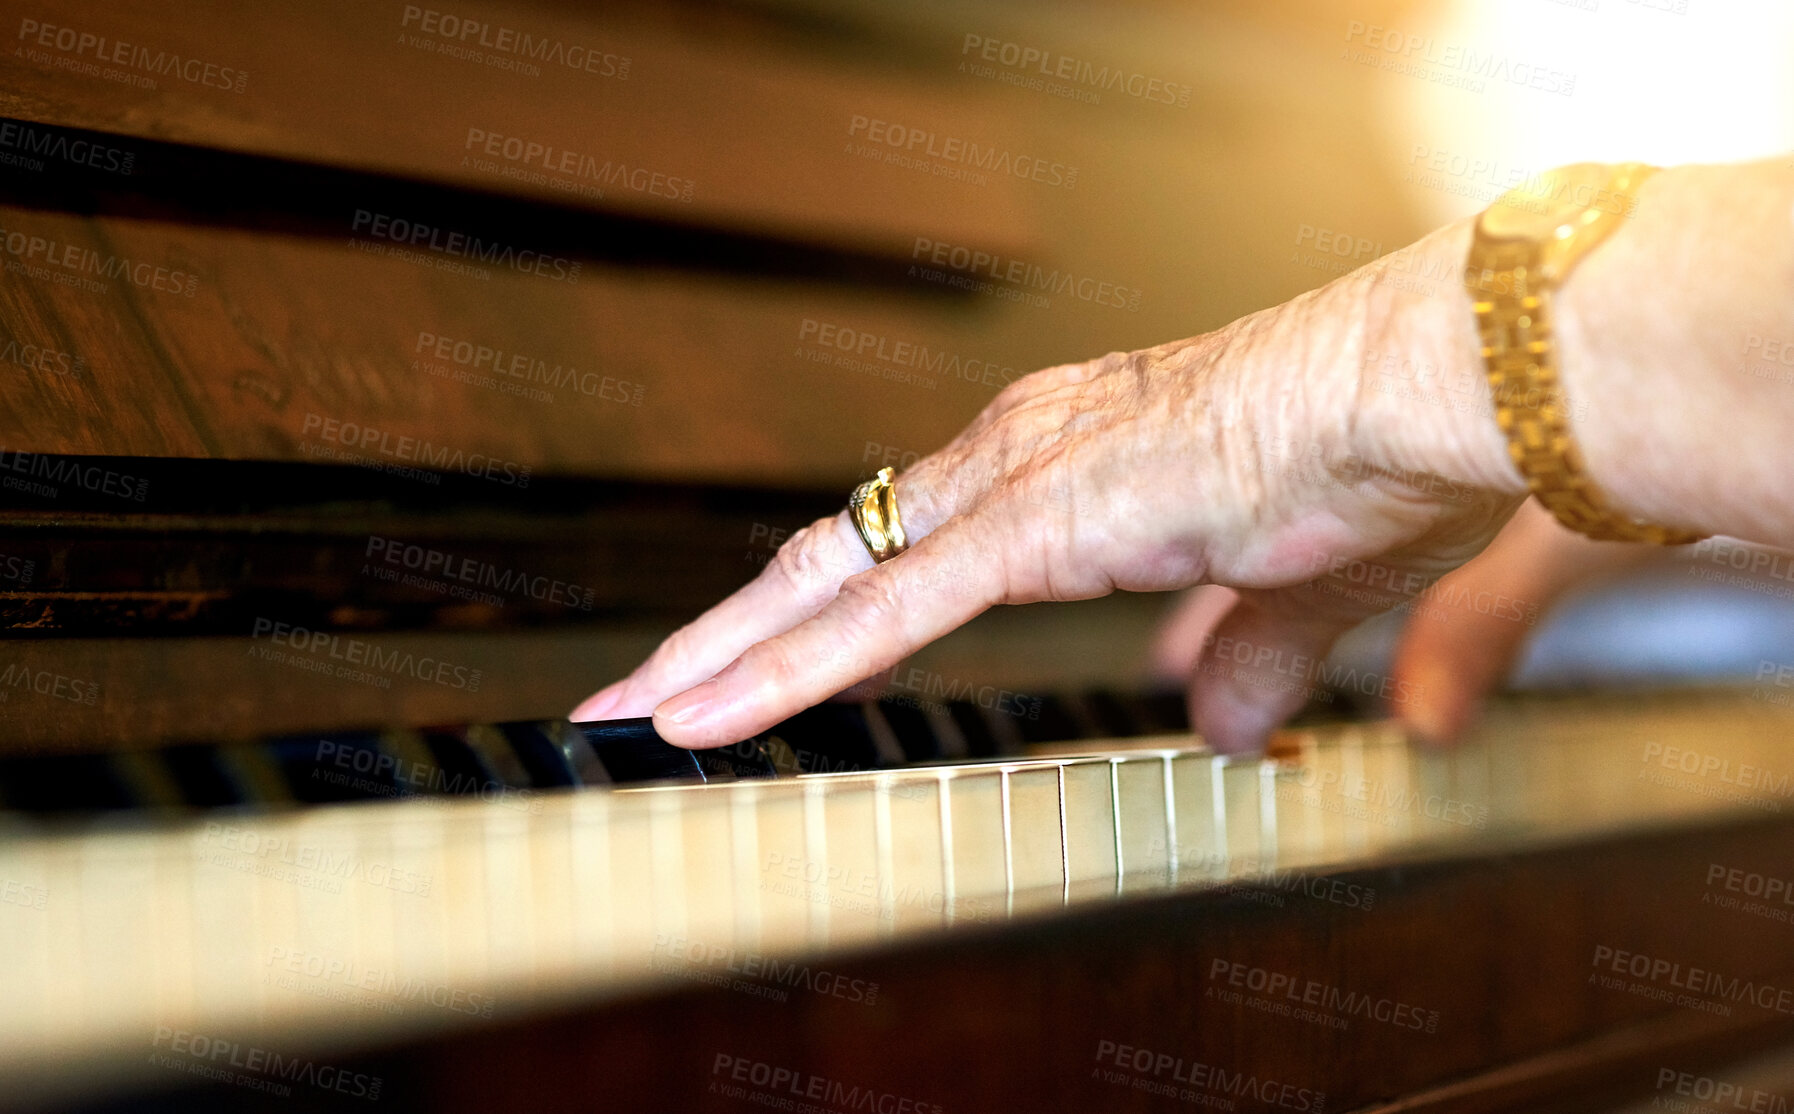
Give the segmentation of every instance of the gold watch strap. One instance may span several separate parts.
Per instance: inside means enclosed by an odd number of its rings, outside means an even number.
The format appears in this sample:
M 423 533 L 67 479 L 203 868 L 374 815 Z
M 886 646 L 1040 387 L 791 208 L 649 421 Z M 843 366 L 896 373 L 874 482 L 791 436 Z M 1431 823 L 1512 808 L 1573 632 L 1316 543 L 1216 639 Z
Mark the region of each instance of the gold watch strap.
M 1616 207 L 1615 219 L 1574 220 L 1574 231 L 1557 239 L 1495 238 L 1485 234 L 1486 218 L 1479 220 L 1464 278 L 1472 300 L 1482 352 L 1499 427 L 1507 437 L 1510 456 L 1533 493 L 1563 525 L 1595 539 L 1677 545 L 1700 541 L 1704 535 L 1635 520 L 1614 510 L 1589 474 L 1571 429 L 1557 361 L 1551 294 L 1577 260 L 1615 230 L 1634 190 L 1654 168 L 1634 163 L 1614 168 L 1601 204 Z M 1535 195 L 1515 190 L 1494 205 L 1539 205 Z

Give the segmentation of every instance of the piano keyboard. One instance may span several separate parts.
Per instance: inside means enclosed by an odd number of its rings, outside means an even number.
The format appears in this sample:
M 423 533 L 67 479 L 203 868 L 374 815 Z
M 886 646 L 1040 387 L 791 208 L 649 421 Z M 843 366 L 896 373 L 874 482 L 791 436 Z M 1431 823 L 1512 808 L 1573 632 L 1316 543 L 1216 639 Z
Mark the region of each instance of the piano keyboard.
M 279 1030 L 284 1048 L 330 1051 L 352 1030 L 360 1042 L 532 1012 L 552 1004 L 672 986 L 837 952 L 1177 889 L 1304 884 L 1345 867 L 1538 845 L 1638 827 L 1705 823 L 1788 803 L 1790 714 L 1731 693 L 1513 704 L 1495 709 L 1473 743 L 1445 754 L 1414 748 L 1389 724 L 1331 726 L 1290 733 L 1274 759 L 1219 758 L 1181 735 L 1063 746 L 1051 755 L 714 783 L 406 799 L 280 811 L 220 810 L 154 823 L 125 813 L 47 824 L 15 818 L 0 851 L 0 942 L 12 973 L 0 1015 L 0 1080 L 97 1086 L 140 1079 L 155 1033 L 172 1031 L 237 1036 Z
M 962 700 L 914 706 L 891 700 L 817 706 L 793 717 L 760 739 L 713 751 L 691 752 L 661 744 L 645 720 L 575 725 L 564 720 L 289 735 L 233 744 L 192 743 L 147 750 L 48 756 L 0 756 L 0 806 L 19 812 L 46 813 L 322 804 L 419 796 L 500 796 L 571 787 L 608 786 L 662 780 L 695 781 L 883 768 L 918 763 L 1020 757 L 1029 745 L 1046 741 L 1128 738 L 1188 731 L 1182 696 L 1176 693 L 1128 694 L 1093 692 L 1031 698 L 1022 716 Z

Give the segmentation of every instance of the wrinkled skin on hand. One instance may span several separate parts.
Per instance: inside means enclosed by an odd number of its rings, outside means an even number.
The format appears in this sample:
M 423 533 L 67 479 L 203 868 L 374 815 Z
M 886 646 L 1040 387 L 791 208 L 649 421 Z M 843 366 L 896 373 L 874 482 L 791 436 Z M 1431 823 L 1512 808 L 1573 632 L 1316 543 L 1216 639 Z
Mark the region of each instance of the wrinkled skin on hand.
M 1415 335 L 1415 309 L 1370 283 L 1343 281 L 1199 337 L 1040 371 L 1008 386 L 956 439 L 897 478 L 896 494 L 912 548 L 875 568 L 844 512 L 795 533 L 756 580 L 668 639 L 640 668 L 577 708 L 576 720 L 647 715 L 667 741 L 696 748 L 736 742 L 881 671 L 995 604 L 1090 599 L 1116 590 L 1163 591 L 1210 583 L 1237 589 L 1237 600 L 1215 627 L 1191 684 L 1193 721 L 1210 744 L 1224 751 L 1249 751 L 1304 701 L 1313 665 L 1345 628 L 1412 595 L 1483 548 L 1512 513 L 1521 495 L 1488 414 L 1467 413 L 1374 389 L 1365 353 L 1404 344 L 1440 346 L 1438 337 Z M 1448 342 L 1456 359 L 1467 341 L 1455 334 Z

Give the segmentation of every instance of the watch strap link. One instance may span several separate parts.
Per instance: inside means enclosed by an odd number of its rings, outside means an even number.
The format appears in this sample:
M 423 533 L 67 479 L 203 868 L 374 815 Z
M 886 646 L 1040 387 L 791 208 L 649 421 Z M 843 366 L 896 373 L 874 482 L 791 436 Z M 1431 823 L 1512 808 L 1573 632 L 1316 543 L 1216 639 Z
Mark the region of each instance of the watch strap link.
M 1479 235 L 1473 246 L 1465 279 L 1472 298 L 1481 348 L 1498 424 L 1507 440 L 1510 457 L 1539 501 L 1564 525 L 1594 539 L 1676 545 L 1701 541 L 1701 534 L 1634 520 L 1613 510 L 1590 475 L 1569 426 L 1568 411 L 1556 360 L 1551 291 L 1563 276 L 1546 279 L 1542 244 L 1530 241 L 1487 242 Z

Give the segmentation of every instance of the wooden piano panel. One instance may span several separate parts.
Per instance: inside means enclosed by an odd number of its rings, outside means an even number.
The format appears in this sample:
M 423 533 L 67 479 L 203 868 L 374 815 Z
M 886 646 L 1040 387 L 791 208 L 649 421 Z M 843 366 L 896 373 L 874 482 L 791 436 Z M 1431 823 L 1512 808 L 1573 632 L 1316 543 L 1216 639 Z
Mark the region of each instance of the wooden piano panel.
M 1034 231 L 1018 179 L 996 180 L 974 210 L 958 203 L 964 190 L 947 179 L 886 174 L 844 153 L 852 116 L 884 117 L 988 143 L 1015 143 L 1015 124 L 995 83 L 952 86 L 900 67 L 866 65 L 879 49 L 849 31 L 843 41 L 795 39 L 774 20 L 710 8 L 663 13 L 629 6 L 584 10 L 475 1 L 446 4 L 318 0 L 251 8 L 216 0 L 167 9 L 102 0 L 69 0 L 14 14 L 0 58 L 0 112 L 21 118 L 311 161 L 709 223 L 771 225 L 810 235 L 903 243 L 920 228 L 989 244 L 1016 245 Z M 466 145 L 472 127 L 691 182 L 689 201 L 605 184 L 601 201 L 481 169 Z M 451 46 L 455 40 L 420 29 L 426 11 L 627 59 L 626 77 L 550 64 L 534 78 L 418 48 L 417 40 Z M 125 70 L 156 81 L 152 90 L 63 69 L 94 54 L 41 46 L 27 20 L 205 61 L 222 85 L 243 74 L 242 91 Z
M 841 481 L 860 468 L 868 440 L 916 454 L 944 442 L 1010 379 L 1048 361 L 1045 347 L 996 342 L 985 334 L 994 317 L 1020 327 L 1035 310 L 966 308 L 928 296 L 881 298 L 843 289 L 584 269 L 577 284 L 494 272 L 488 281 L 367 254 L 346 244 L 0 208 L 0 227 L 197 275 L 192 298 L 112 280 L 103 294 L 35 281 L 8 284 L 9 337 L 79 355 L 91 368 L 81 377 L 24 372 L 0 378 L 0 438 L 9 448 L 114 455 L 182 455 L 325 461 L 318 450 L 346 450 L 340 438 L 326 439 L 322 422 L 347 422 L 540 471 L 722 480 Z M 803 335 L 806 320 L 927 346 L 964 366 L 995 364 L 990 383 L 969 381 L 944 362 L 937 373 L 866 357 L 864 365 L 911 381 L 815 362 L 799 353 L 842 354 Z M 502 375 L 418 349 L 424 333 L 579 372 L 567 385 Z M 429 368 L 547 392 L 549 401 L 431 374 Z M 819 424 L 814 406 L 852 419 Z
M 116 281 L 102 294 L 58 284 L 54 277 L 78 277 L 68 270 L 28 264 L 38 275 L 30 278 L 11 269 L 27 262 L 7 253 L 0 260 L 8 269 L 0 283 L 0 343 L 6 363 L 0 363 L 0 442 L 7 450 L 52 451 L 59 445 L 95 452 L 203 456 L 218 452 L 211 419 L 193 409 L 185 375 L 159 352 L 154 318 Z M 111 255 L 117 251 L 99 222 L 87 218 L 0 208 L 0 227 L 8 233 L 55 242 L 67 249 Z M 179 295 L 155 295 L 169 302 Z
M 805 244 L 874 250 L 905 261 L 918 235 L 1141 291 L 1138 312 L 1057 296 L 1045 310 L 986 295 L 942 298 L 940 286 L 833 286 L 777 275 L 729 280 L 678 270 L 586 264 L 578 286 L 505 274 L 484 282 L 376 258 L 347 247 L 351 211 L 335 227 L 252 236 L 108 217 L 94 232 L 118 249 L 190 261 L 201 282 L 190 300 L 130 288 L 113 309 L 44 310 L 71 339 L 131 319 L 145 335 L 114 354 L 113 398 L 62 408 L 40 388 L 0 387 L 12 443 L 47 450 L 293 459 L 307 408 L 543 468 L 590 473 L 844 483 L 863 470 L 868 442 L 897 449 L 896 460 L 935 448 L 994 394 L 994 387 L 936 375 L 933 389 L 805 361 L 795 354 L 806 317 L 994 364 L 1001 377 L 1200 331 L 1333 277 L 1289 260 L 1301 225 L 1332 226 L 1390 244 L 1417 230 L 1373 162 L 1375 82 L 1328 54 L 1340 32 L 1333 12 L 1235 5 L 1194 12 L 1134 12 L 1124 20 L 1016 11 L 992 14 L 986 32 L 1085 48 L 1091 60 L 1135 67 L 1193 86 L 1188 108 L 1146 104 L 1112 94 L 1094 106 L 959 73 L 966 16 L 942 7 L 889 12 L 850 6 L 835 24 L 773 6 L 750 15 L 694 9 L 607 8 L 602 21 L 545 7 L 490 8 L 495 18 L 636 50 L 629 79 L 522 78 L 403 47 L 384 28 L 404 18 L 404 4 L 365 6 L 319 0 L 245 15 L 202 5 L 173 20 L 113 2 L 61 4 L 56 19 L 237 64 L 249 74 L 242 94 L 169 81 L 141 90 L 0 52 L 0 112 L 26 119 L 299 160 L 569 203 L 572 212 L 648 213 L 718 230 L 771 229 Z M 673 161 L 718 192 L 656 209 L 610 191 L 600 203 L 461 168 L 465 127 L 491 113 L 507 128 L 539 126 L 569 145 L 589 131 L 633 157 Z M 432 330 L 644 385 L 640 408 L 583 398 L 545 404 L 410 372 L 418 333 Z M 852 116 L 878 116 L 1078 167 L 1071 190 L 994 173 L 976 185 L 869 161 L 845 150 Z M 229 205 L 278 211 L 295 199 L 262 190 L 224 194 Z M 56 223 L 47 214 L 4 212 L 27 229 Z M 73 291 L 37 291 L 59 306 Z

